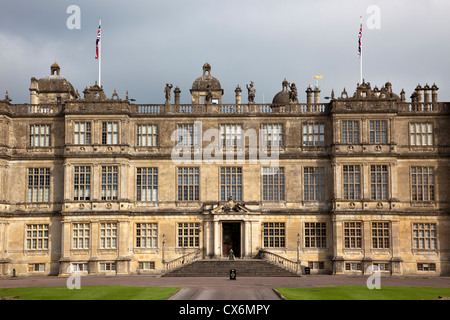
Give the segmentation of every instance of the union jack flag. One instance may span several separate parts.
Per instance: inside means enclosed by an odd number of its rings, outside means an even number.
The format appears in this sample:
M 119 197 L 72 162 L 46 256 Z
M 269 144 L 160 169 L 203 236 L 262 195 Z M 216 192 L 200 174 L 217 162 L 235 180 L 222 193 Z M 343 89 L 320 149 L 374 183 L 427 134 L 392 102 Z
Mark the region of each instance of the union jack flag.
M 358 39 L 358 58 L 360 58 L 361 54 L 361 48 L 362 50 L 361 46 L 362 32 L 362 23 L 361 21 L 360 28 Z
M 99 25 L 97 36 L 96 43 L 96 54 L 95 59 L 99 60 L 99 43 L 101 39 L 101 25 Z

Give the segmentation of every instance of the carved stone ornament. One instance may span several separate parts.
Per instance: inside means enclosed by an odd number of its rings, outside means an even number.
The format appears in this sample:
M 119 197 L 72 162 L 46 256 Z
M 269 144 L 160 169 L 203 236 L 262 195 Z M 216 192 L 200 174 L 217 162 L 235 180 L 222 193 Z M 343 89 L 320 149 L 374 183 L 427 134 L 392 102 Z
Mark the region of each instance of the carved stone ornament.
M 214 214 L 215 213 L 222 212 L 226 213 L 227 212 L 250 212 L 250 210 L 246 208 L 242 201 L 235 201 L 233 197 L 231 195 L 228 199 L 228 201 L 219 203 L 219 205 L 210 212 Z

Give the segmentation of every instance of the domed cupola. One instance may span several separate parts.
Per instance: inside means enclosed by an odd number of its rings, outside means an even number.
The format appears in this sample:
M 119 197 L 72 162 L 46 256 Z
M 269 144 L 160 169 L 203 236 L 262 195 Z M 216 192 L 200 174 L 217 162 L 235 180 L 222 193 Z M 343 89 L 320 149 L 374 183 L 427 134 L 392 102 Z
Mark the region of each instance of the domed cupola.
M 203 65 L 203 75 L 194 80 L 191 90 L 192 104 L 216 103 L 221 104 L 222 102 L 222 96 L 224 92 L 218 79 L 217 79 L 211 75 L 211 67 L 208 62 Z
M 62 103 L 66 100 L 76 99 L 76 93 L 71 83 L 65 78 L 60 75 L 60 67 L 55 61 L 50 67 L 51 72 L 49 76 L 43 77 L 37 80 L 34 76 L 31 80 L 30 91 L 30 104 L 55 103 Z

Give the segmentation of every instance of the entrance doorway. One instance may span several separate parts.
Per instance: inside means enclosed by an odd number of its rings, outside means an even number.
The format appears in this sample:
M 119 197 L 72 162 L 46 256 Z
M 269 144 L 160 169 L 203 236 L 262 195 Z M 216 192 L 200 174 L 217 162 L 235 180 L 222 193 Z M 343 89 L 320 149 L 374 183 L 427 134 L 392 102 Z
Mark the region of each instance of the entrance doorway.
M 222 246 L 223 250 L 222 254 L 224 257 L 228 257 L 231 249 L 233 250 L 234 256 L 238 258 L 240 257 L 241 241 L 241 222 L 230 222 L 228 223 L 222 223 L 223 233 L 223 241 Z

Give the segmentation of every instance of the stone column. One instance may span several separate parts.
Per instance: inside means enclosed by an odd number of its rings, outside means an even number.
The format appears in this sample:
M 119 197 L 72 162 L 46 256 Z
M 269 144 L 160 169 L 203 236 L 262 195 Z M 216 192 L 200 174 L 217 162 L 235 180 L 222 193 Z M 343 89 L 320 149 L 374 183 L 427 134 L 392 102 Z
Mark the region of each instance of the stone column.
M 175 105 L 179 105 L 180 103 L 180 95 L 181 91 L 178 86 L 174 89 L 174 99 Z
M 238 85 L 235 90 L 236 96 L 236 104 L 239 105 L 241 104 L 241 94 L 242 90 L 239 85 Z
M 219 258 L 221 257 L 221 253 L 220 251 L 222 247 L 222 246 L 220 242 L 220 229 L 221 223 L 220 225 L 219 221 L 214 221 L 214 241 L 213 246 L 214 258 Z

